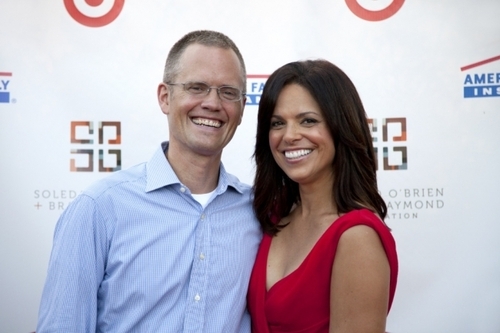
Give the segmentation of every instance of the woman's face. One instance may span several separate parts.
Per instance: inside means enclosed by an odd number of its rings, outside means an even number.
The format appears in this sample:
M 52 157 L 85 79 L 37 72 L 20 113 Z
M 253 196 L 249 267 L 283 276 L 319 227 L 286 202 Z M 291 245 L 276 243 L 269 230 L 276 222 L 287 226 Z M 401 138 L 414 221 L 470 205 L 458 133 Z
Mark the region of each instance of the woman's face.
M 334 143 L 323 115 L 316 101 L 306 89 L 297 84 L 290 84 L 283 88 L 278 98 L 271 120 L 269 135 L 270 148 L 275 160 L 282 170 L 294 181 L 303 185 L 315 182 L 333 181 L 332 163 L 335 155 Z

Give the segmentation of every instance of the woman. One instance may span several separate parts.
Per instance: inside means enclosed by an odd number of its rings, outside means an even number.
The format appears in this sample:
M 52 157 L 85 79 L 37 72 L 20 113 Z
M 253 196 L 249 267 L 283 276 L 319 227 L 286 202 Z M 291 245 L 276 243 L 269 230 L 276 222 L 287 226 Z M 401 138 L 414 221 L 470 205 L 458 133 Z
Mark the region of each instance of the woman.
M 376 165 L 371 136 L 364 109 L 354 85 L 342 70 L 325 60 L 311 60 L 290 63 L 276 70 L 267 81 L 259 104 L 257 138 L 255 152 L 256 167 L 254 208 L 265 234 L 258 253 L 249 286 L 248 305 L 252 320 L 253 332 L 333 332 L 380 333 L 385 331 L 386 318 L 394 297 L 398 268 L 395 243 L 389 229 L 383 221 L 387 212 L 386 204 L 377 190 Z

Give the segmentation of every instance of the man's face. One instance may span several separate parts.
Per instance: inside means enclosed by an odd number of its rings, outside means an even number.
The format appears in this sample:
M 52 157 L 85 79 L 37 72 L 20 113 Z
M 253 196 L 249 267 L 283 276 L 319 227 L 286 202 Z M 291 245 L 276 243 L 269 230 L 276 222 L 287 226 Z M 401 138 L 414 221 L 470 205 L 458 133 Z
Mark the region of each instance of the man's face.
M 168 116 L 170 139 L 169 150 L 173 148 L 180 152 L 206 156 L 220 156 L 223 148 L 227 145 L 232 138 L 237 127 L 241 122 L 245 101 L 244 97 L 238 101 L 227 101 L 219 98 L 216 89 L 212 89 L 208 95 L 192 95 L 185 91 L 182 85 L 168 86 L 162 83 L 157 91 L 161 109 Z M 198 44 L 192 44 L 186 48 L 180 59 L 180 72 L 173 83 L 202 82 L 214 87 L 231 86 L 244 91 L 242 73 L 240 63 L 233 50 L 205 46 Z

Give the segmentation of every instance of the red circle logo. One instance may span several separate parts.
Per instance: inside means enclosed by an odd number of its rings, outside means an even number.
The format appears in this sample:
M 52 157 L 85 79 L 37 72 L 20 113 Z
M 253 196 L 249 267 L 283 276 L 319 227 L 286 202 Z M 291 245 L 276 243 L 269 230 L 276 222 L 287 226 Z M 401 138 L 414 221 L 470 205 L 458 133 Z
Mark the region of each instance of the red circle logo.
M 348 7 L 355 15 L 362 19 L 369 21 L 381 21 L 386 19 L 392 16 L 403 6 L 404 0 L 393 0 L 385 9 L 375 11 L 366 9 L 358 3 L 358 0 L 345 0 Z
M 92 17 L 84 14 L 77 8 L 75 4 L 75 0 L 64 0 L 64 4 L 67 10 L 71 17 L 79 23 L 86 26 L 91 27 L 101 27 L 109 24 L 117 18 L 121 11 L 124 5 L 124 0 L 113 0 L 114 2 L 111 8 L 108 12 L 101 16 L 96 17 Z M 96 7 L 101 6 L 104 0 L 85 0 L 86 4 L 92 7 Z

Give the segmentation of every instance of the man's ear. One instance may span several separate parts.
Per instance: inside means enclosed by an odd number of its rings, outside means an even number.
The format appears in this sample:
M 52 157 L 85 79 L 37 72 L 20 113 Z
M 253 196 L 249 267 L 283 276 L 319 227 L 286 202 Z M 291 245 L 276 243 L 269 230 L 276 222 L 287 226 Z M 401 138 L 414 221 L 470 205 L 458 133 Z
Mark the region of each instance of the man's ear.
M 159 105 L 163 113 L 167 115 L 169 114 L 169 97 L 170 91 L 168 86 L 164 83 L 160 83 L 158 86 L 157 91 L 157 96 Z

